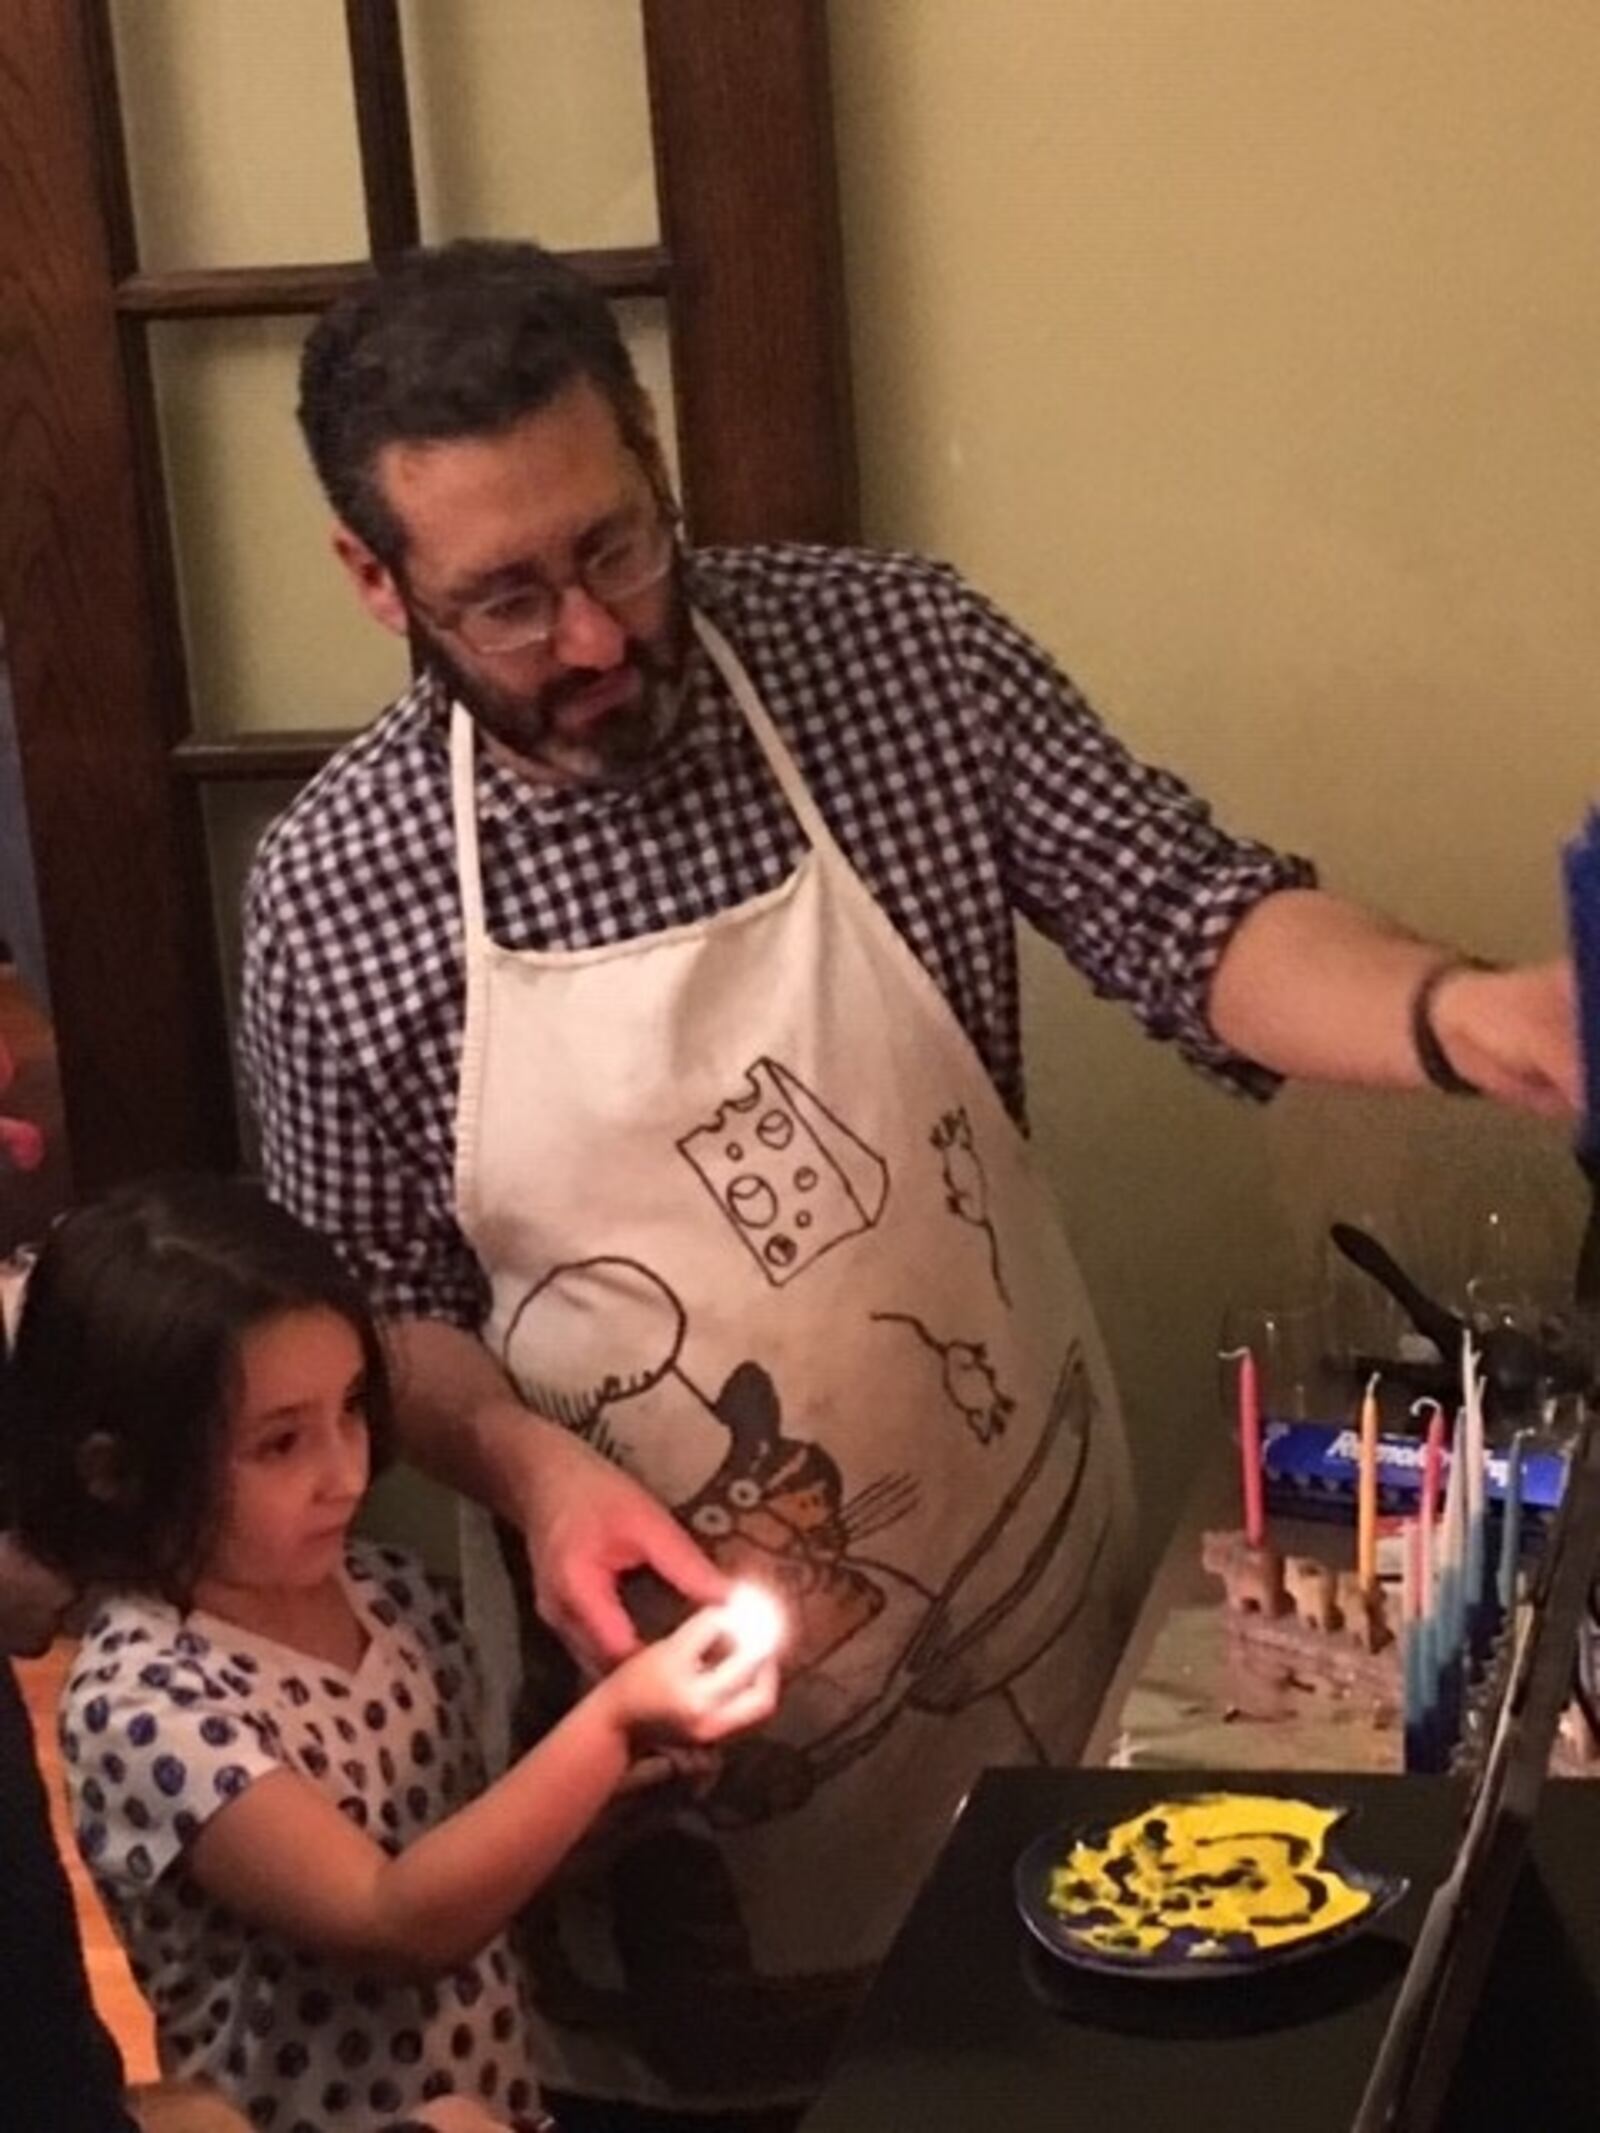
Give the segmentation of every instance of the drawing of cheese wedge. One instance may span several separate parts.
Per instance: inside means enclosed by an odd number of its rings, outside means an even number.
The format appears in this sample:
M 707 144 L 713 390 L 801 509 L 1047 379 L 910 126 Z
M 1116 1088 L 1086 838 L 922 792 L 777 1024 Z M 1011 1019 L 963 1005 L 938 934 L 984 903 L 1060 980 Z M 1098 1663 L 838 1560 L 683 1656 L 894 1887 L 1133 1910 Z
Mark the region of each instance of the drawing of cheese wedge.
M 888 1166 L 788 1070 L 765 1057 L 747 1072 L 745 1092 L 726 1101 L 709 1122 L 686 1135 L 677 1143 L 771 1283 L 784 1284 L 842 1240 L 869 1229 L 880 1217 L 888 1195 Z

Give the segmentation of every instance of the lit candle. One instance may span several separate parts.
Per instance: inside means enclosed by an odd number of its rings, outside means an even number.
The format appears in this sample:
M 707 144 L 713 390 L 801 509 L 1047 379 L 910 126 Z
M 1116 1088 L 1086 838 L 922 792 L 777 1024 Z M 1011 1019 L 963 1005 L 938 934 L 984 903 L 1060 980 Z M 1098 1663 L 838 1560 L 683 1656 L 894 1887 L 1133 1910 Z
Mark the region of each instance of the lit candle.
M 1369 1379 L 1361 1410 L 1358 1492 L 1357 1571 L 1363 1591 L 1373 1592 L 1377 1585 L 1377 1529 L 1378 1373 Z
M 752 1666 L 762 1663 L 777 1652 L 787 1632 L 787 1617 L 780 1603 L 767 1588 L 752 1582 L 742 1582 L 734 1585 L 719 1610 L 725 1632 L 733 1649 L 743 1661 Z
M 1498 1569 L 1498 1598 L 1502 1610 L 1508 1617 L 1516 1606 L 1520 1558 L 1520 1534 L 1524 1445 L 1524 1432 L 1518 1431 L 1513 1437 L 1507 1452 L 1500 1555 Z

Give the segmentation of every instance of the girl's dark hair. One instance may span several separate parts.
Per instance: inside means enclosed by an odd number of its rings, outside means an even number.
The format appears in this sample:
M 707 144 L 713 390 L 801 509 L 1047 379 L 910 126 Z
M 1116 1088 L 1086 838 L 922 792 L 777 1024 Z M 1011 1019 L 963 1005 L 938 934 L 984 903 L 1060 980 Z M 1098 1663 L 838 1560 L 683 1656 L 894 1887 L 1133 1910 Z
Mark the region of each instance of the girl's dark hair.
M 300 361 L 298 418 L 317 473 L 336 515 L 392 570 L 403 561 L 405 535 L 375 480 L 375 460 L 385 446 L 494 435 L 542 409 L 579 378 L 588 379 L 609 401 L 625 444 L 658 481 L 661 474 L 645 395 L 609 305 L 594 283 L 565 261 L 532 242 L 465 239 L 406 253 L 327 309 L 308 335 Z
M 241 1380 L 241 1344 L 251 1330 L 287 1312 L 320 1308 L 338 1313 L 356 1333 L 363 1353 L 374 1472 L 388 1458 L 392 1434 L 390 1387 L 381 1339 L 365 1293 L 324 1240 L 247 1181 L 192 1174 L 132 1184 L 65 1216 L 51 1229 L 30 1275 L 0 1403 L 0 1454 L 17 1531 L 34 1555 L 79 1583 L 125 1584 L 185 1604 L 205 1560 L 220 1512 L 226 1439 Z

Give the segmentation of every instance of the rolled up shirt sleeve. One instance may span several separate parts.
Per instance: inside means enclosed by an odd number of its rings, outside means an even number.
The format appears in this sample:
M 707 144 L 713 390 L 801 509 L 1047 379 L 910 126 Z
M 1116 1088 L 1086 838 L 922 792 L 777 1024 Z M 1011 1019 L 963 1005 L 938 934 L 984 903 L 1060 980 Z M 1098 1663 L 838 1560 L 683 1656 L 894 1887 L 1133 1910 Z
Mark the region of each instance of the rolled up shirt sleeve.
M 1100 996 L 1124 1003 L 1154 1039 L 1173 1042 L 1193 1066 L 1241 1094 L 1268 1097 L 1282 1078 L 1222 1043 L 1208 1023 L 1205 1004 L 1217 966 L 1239 922 L 1264 898 L 1285 889 L 1315 886 L 1316 872 L 1310 861 L 1231 834 L 1216 822 L 1208 806 L 1175 775 L 1143 763 L 1110 734 L 1076 688 L 1041 649 L 978 595 L 972 595 L 963 643 L 969 686 L 989 726 L 999 838 L 1012 906 L 1058 947 Z

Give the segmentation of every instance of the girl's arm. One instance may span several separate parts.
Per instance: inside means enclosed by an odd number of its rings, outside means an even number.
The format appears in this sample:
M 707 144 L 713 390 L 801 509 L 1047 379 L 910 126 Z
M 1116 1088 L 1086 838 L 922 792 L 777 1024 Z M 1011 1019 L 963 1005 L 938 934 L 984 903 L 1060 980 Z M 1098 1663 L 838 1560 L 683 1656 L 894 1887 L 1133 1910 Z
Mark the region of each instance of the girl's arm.
M 189 1872 L 213 1898 L 295 1943 L 387 1971 L 429 1975 L 461 1965 L 485 1945 L 547 1880 L 601 1811 L 628 1772 L 633 1734 L 657 1725 L 691 1741 L 708 1742 L 767 1716 L 776 1698 L 771 1663 L 755 1668 L 737 1651 L 718 1653 L 729 1640 L 719 1611 L 712 1608 L 607 1677 L 485 1793 L 392 1858 L 353 1825 L 312 1782 L 287 1769 L 264 1774 L 211 1816 L 188 1849 Z

